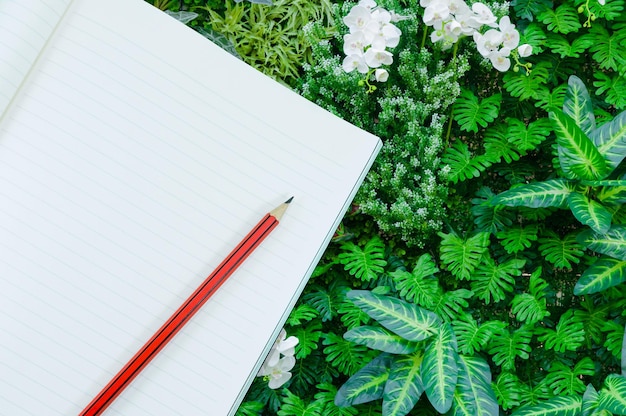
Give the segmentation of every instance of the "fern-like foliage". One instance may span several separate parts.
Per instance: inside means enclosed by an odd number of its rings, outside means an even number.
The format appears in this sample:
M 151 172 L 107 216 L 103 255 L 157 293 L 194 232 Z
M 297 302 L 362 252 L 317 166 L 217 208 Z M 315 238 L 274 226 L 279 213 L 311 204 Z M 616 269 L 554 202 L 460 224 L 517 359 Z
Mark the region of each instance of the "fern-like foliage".
M 570 4 L 565 3 L 555 9 L 545 9 L 538 17 L 543 23 L 547 25 L 548 30 L 564 34 L 577 31 L 581 26 L 576 9 Z
M 485 157 L 472 155 L 467 145 L 459 139 L 446 149 L 442 159 L 442 164 L 449 166 L 448 180 L 454 183 L 461 182 L 471 178 L 477 177 L 487 168 L 492 164 Z
M 322 334 L 322 326 L 320 322 L 315 322 L 302 326 L 296 326 L 294 334 L 297 337 L 299 341 L 295 348 L 295 357 L 298 359 L 302 359 L 310 355 L 313 351 L 317 349 L 320 338 Z
M 531 247 L 532 243 L 537 240 L 538 226 L 536 225 L 530 225 L 525 227 L 520 226 L 510 227 L 501 231 L 496 234 L 497 238 L 500 239 L 505 251 L 510 254 L 516 253 Z
M 539 341 L 544 343 L 546 349 L 552 349 L 557 352 L 563 353 L 566 351 L 574 351 L 580 347 L 585 340 L 584 324 L 576 319 L 573 309 L 569 309 L 560 317 L 559 321 L 554 329 L 548 328 L 537 329 Z
M 318 311 L 319 315 L 323 322 L 329 321 L 337 315 L 339 305 L 345 300 L 345 294 L 349 289 L 338 281 L 333 281 L 329 286 L 323 286 L 318 284 L 314 284 L 309 287 L 311 291 L 302 297 L 303 302 Z
M 514 213 L 499 205 L 494 205 L 490 203 L 491 199 L 496 196 L 488 187 L 481 187 L 476 193 L 476 198 L 471 199 L 472 205 L 471 211 L 474 217 L 474 222 L 479 232 L 488 232 L 494 234 L 501 230 L 505 230 L 512 225 L 514 218 Z
M 499 404 L 504 411 L 519 406 L 521 396 L 523 392 L 523 387 L 516 375 L 510 372 L 502 372 L 500 374 L 492 385 Z
M 477 132 L 478 126 L 485 127 L 497 118 L 502 98 L 502 94 L 495 94 L 480 101 L 478 97 L 468 90 L 463 90 L 460 96 L 458 97 L 453 109 L 454 118 L 459 124 L 461 130 Z
M 576 241 L 576 233 L 571 233 L 561 238 L 554 232 L 548 229 L 539 239 L 539 249 L 543 257 L 556 268 L 571 269 L 573 264 L 578 264 L 583 254 L 584 247 Z
M 571 365 L 558 361 L 553 362 L 546 378 L 547 383 L 556 396 L 563 395 L 580 395 L 584 393 L 586 389 L 586 385 L 583 381 L 583 376 L 591 376 L 595 374 L 595 366 L 593 361 L 588 357 L 583 357 L 572 369 Z
M 446 269 L 450 271 L 458 280 L 469 280 L 476 267 L 480 264 L 481 260 L 486 252 L 489 244 L 489 234 L 485 232 L 480 232 L 464 239 L 453 233 L 449 234 L 439 233 L 439 235 L 442 239 L 440 247 L 440 259 Z
M 400 269 L 390 273 L 392 277 L 400 296 L 409 301 L 429 309 L 433 307 L 436 299 L 440 290 L 437 278 L 433 275 L 439 271 L 429 254 L 424 254 L 418 258 L 415 266 L 411 272 Z
M 359 413 L 357 409 L 353 407 L 338 407 L 334 402 L 337 392 L 337 388 L 332 384 L 327 382 L 318 384 L 316 386 L 319 391 L 314 395 L 315 403 L 319 404 L 322 410 L 321 413 L 322 416 L 355 416 Z
M 510 118 L 507 121 L 509 125 L 507 135 L 509 141 L 519 150 L 524 152 L 529 151 L 534 149 L 547 138 L 551 131 L 551 126 L 550 121 L 546 118 L 542 118 L 529 123 L 527 127 L 520 119 Z
M 310 321 L 320 315 L 316 309 L 309 305 L 304 304 L 300 304 L 292 310 L 286 324 L 292 326 L 298 326 L 305 322 Z
M 617 359 L 621 358 L 622 349 L 626 347 L 623 343 L 624 339 L 625 331 L 624 325 L 618 323 L 614 321 L 608 321 L 603 324 L 602 331 L 606 333 L 606 339 L 604 345 L 611 354 Z
M 529 293 L 522 293 L 515 295 L 511 303 L 511 311 L 520 322 L 531 324 L 538 322 L 551 314 L 547 309 L 547 302 L 546 297 L 549 286 L 547 282 L 541 278 L 541 267 L 531 274 L 529 281 Z
M 351 242 L 346 242 L 341 245 L 343 252 L 338 255 L 339 262 L 344 265 L 345 270 L 359 279 L 365 281 L 369 281 L 375 278 L 383 272 L 387 263 L 385 259 L 385 248 L 384 244 L 380 238 L 374 237 L 366 243 L 364 247 L 362 248 Z
M 285 395 L 283 398 L 281 407 L 277 414 L 279 416 L 323 416 L 321 412 L 323 411 L 324 407 L 322 403 L 315 401 L 311 403 L 307 403 L 298 396 L 286 389 L 284 389 Z
M 595 80 L 594 80 L 593 84 L 596 88 L 596 94 L 600 96 L 604 95 L 607 103 L 614 105 L 617 109 L 622 110 L 626 108 L 626 95 L 622 94 L 621 92 L 626 90 L 626 77 L 618 74 L 612 76 L 599 71 L 594 73 Z
M 530 98 L 538 98 L 540 95 L 542 90 L 546 89 L 545 83 L 546 84 L 550 75 L 548 65 L 542 61 L 534 67 L 530 74 L 526 75 L 524 71 L 516 72 L 507 72 L 504 76 L 504 87 L 511 95 L 520 99 L 521 100 L 526 100 Z
M 342 336 L 330 332 L 323 335 L 323 339 L 322 343 L 326 346 L 323 351 L 326 356 L 326 360 L 332 364 L 337 370 L 343 374 L 348 375 L 354 374 L 362 365 L 368 356 L 368 352 L 373 350 L 368 350 L 366 346 L 355 344 L 343 338 Z
M 514 331 L 503 329 L 494 333 L 489 344 L 489 353 L 493 355 L 493 360 L 495 364 L 500 366 L 504 370 L 515 371 L 515 361 L 517 358 L 528 359 L 531 351 L 531 347 L 530 343 L 533 335 L 532 327 L 524 325 Z
M 582 36 L 578 37 L 570 44 L 566 37 L 556 34 L 548 34 L 548 44 L 552 52 L 560 55 L 561 58 L 577 58 L 586 50 L 590 47 L 593 41 L 589 36 Z
M 483 259 L 471 277 L 471 288 L 477 297 L 488 304 L 493 300 L 493 302 L 498 302 L 505 299 L 507 293 L 511 292 L 515 284 L 515 277 L 521 275 L 525 260 L 521 259 L 512 259 L 498 265 L 491 257 L 483 257 Z
M 590 36 L 593 43 L 590 47 L 590 51 L 594 60 L 604 69 L 610 69 L 614 71 L 620 71 L 622 63 L 626 60 L 626 52 L 623 47 L 624 38 L 624 34 L 616 31 L 612 35 L 601 25 L 593 25 L 590 31 Z
M 472 298 L 473 292 L 466 289 L 458 289 L 452 291 L 448 290 L 448 291 L 439 290 L 437 298 L 435 300 L 432 310 L 446 322 L 450 322 L 460 317 L 469 305 L 468 300 Z
M 486 160 L 492 163 L 498 163 L 502 161 L 508 163 L 519 160 L 521 156 L 524 152 L 512 143 L 509 139 L 507 126 L 503 124 L 496 124 L 496 125 L 489 127 L 484 134 L 483 145 L 485 152 L 483 156 Z
M 462 315 L 456 320 L 452 322 L 453 327 L 457 340 L 458 349 L 459 353 L 467 355 L 472 355 L 476 352 L 482 351 L 487 345 L 495 332 L 503 331 L 507 324 L 500 321 L 489 321 L 479 325 L 472 315 L 467 313 Z

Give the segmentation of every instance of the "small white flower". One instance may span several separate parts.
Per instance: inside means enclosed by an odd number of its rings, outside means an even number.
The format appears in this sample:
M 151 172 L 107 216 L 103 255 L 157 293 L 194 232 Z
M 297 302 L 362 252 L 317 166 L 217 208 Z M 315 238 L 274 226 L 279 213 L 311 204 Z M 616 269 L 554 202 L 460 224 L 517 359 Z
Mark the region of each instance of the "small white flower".
M 515 25 L 511 24 L 509 16 L 505 16 L 500 19 L 499 28 L 503 35 L 503 45 L 511 49 L 515 49 L 519 44 L 520 36 L 519 32 L 515 29 Z
M 598 3 L 603 6 L 605 5 L 605 0 L 598 0 Z
M 391 22 L 398 22 L 403 20 L 407 20 L 411 18 L 410 16 L 406 16 L 400 15 L 396 13 L 393 11 L 390 12 L 391 18 Z
M 299 343 L 299 339 L 294 336 L 286 337 L 286 333 L 285 329 L 282 329 L 275 343 L 276 350 L 280 353 L 285 356 L 293 356 L 295 352 L 295 346 Z
M 460 23 L 459 23 L 455 20 L 450 20 L 444 24 L 443 29 L 447 37 L 454 39 L 453 42 L 457 42 L 456 41 L 462 33 L 462 27 Z
M 472 5 L 472 10 L 474 13 L 473 19 L 479 27 L 481 25 L 488 25 L 493 27 L 497 27 L 497 24 L 495 24 L 497 18 L 489 8 L 485 4 L 477 2 Z
M 376 2 L 373 0 L 360 0 L 358 4 L 358 6 L 364 7 L 365 8 L 371 11 L 373 9 L 377 6 Z
M 360 73 L 366 74 L 369 69 L 367 64 L 363 55 L 353 54 L 346 56 L 343 61 L 342 66 L 345 72 L 351 72 L 355 69 Z
M 277 389 L 287 382 L 293 375 L 289 372 L 295 365 L 296 361 L 294 357 L 288 356 L 280 359 L 275 366 L 267 366 L 264 364 L 258 374 L 258 376 L 263 376 L 269 378 L 268 386 L 272 389 Z
M 440 2 L 433 3 L 424 9 L 423 22 L 428 26 L 435 27 L 440 27 L 444 20 L 448 18 L 450 14 L 449 8 L 448 8 L 446 3 Z
M 498 50 L 503 40 L 503 34 L 499 31 L 494 29 L 490 29 L 483 35 L 478 32 L 474 33 L 473 37 L 479 52 L 484 57 L 489 57 L 490 54 Z
M 374 47 L 370 47 L 364 54 L 364 58 L 367 65 L 372 68 L 377 68 L 384 64 L 389 66 L 393 61 L 393 57 L 391 53 L 387 51 L 373 48 Z
M 357 32 L 344 35 L 344 46 L 343 50 L 346 55 L 362 55 L 365 47 L 367 43 L 363 32 Z
M 498 51 L 493 52 L 488 56 L 494 68 L 501 72 L 505 72 L 509 69 L 511 65 L 511 61 L 508 57 L 510 54 L 510 49 L 505 47 Z
M 375 77 L 376 81 L 381 82 L 385 82 L 388 80 L 389 74 L 387 70 L 385 69 L 378 68 L 375 72 Z
M 532 46 L 528 44 L 523 44 L 518 47 L 518 53 L 520 57 L 527 57 L 531 55 L 532 53 Z

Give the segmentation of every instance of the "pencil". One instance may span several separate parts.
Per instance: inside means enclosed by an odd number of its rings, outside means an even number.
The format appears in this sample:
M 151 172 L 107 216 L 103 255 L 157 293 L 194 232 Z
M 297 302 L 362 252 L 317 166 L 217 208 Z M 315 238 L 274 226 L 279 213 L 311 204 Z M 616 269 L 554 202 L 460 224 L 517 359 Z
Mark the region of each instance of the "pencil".
M 292 197 L 264 216 L 259 222 L 179 308 L 135 355 L 85 408 L 78 416 L 96 416 L 101 414 L 180 330 L 239 266 L 259 245 L 277 225 L 293 198 Z

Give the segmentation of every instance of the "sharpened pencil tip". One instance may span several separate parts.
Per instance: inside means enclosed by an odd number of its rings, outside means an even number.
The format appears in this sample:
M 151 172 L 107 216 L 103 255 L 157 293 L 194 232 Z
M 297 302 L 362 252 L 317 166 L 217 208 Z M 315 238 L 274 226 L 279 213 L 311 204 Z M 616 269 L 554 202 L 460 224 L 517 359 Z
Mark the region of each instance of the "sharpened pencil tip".
M 287 204 L 291 203 L 291 202 L 294 198 L 293 196 L 290 198 L 286 201 L 285 200 L 285 204 Z

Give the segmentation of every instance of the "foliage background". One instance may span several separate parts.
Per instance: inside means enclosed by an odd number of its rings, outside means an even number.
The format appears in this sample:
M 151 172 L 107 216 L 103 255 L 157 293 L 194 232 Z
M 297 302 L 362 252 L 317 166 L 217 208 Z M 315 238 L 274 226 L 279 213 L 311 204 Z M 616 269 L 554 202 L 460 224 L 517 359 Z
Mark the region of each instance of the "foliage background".
M 599 126 L 626 110 L 626 16 L 623 0 L 607 0 L 603 7 L 595 0 L 515 0 L 508 4 L 488 3 L 499 17 L 507 13 L 522 35 L 522 42 L 533 45 L 532 69 L 497 73 L 480 57 L 470 39 L 462 40 L 454 50 L 444 51 L 429 42 L 427 29 L 421 22 L 422 8 L 413 0 L 382 0 L 383 7 L 414 18 L 397 23 L 403 32 L 401 44 L 395 48 L 390 80 L 369 94 L 358 83 L 359 75 L 341 70 L 342 35 L 348 31 L 341 21 L 353 4 L 323 0 L 276 0 L 272 6 L 227 0 L 157 1 L 162 9 L 194 11 L 200 15 L 189 26 L 218 41 L 252 65 L 330 111 L 383 139 L 385 145 L 376 163 L 286 325 L 287 333 L 299 337 L 293 379 L 280 390 L 270 390 L 261 378 L 255 381 L 239 411 L 239 415 L 383 415 L 380 400 L 341 408 L 333 404 L 338 389 L 366 363 L 377 357 L 379 352 L 343 337 L 346 332 L 375 321 L 346 296 L 351 289 L 371 290 L 430 310 L 453 328 L 459 353 L 484 360 L 489 366 L 493 391 L 503 414 L 546 414 L 549 407 L 557 414 L 579 414 L 583 396 L 588 404 L 596 390 L 626 397 L 626 386 L 612 375 L 621 373 L 626 294 L 624 266 L 614 277 L 616 283 L 596 293 L 575 294 L 576 282 L 602 257 L 579 237 L 588 229 L 570 210 L 553 207 L 507 207 L 493 203 L 496 195 L 520 185 L 566 177 L 558 158 L 557 135 L 548 113 L 565 104 L 569 76 L 576 75 L 589 90 L 589 102 Z M 612 224 L 626 224 L 623 201 L 626 188 L 618 190 L 618 202 L 610 211 Z M 439 414 L 423 394 L 408 414 L 421 415 Z M 610 179 L 626 179 L 623 161 Z M 598 199 L 595 190 L 586 188 L 585 195 Z M 626 414 L 624 408 L 612 407 L 614 414 Z M 574 402 L 575 413 L 565 409 Z

